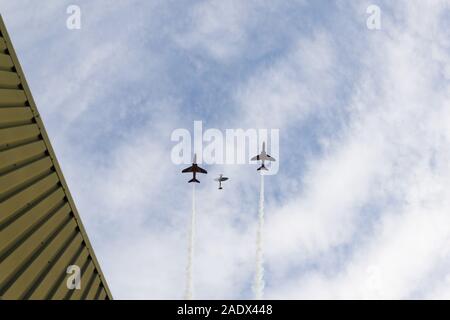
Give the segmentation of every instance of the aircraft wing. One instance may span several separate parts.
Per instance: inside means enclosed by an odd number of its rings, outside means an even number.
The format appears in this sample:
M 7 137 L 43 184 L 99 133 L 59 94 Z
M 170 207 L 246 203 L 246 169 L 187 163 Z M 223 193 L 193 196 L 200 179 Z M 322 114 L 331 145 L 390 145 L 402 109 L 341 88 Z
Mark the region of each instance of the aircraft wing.
M 251 157 L 251 161 L 254 161 L 259 160 L 259 155 L 255 156 L 252 158 Z
M 228 177 L 222 177 L 222 181 L 224 181 L 228 180 Z
M 219 182 L 220 180 L 220 178 L 216 178 L 213 180 Z
M 274 158 L 269 155 L 265 155 L 267 156 L 266 160 L 272 161 L 276 161 L 275 158 Z
M 207 171 L 204 169 L 200 167 L 197 167 L 197 171 L 204 174 L 207 174 Z
M 193 172 L 193 166 L 191 166 L 187 168 L 183 170 L 182 169 L 182 173 L 191 172 Z

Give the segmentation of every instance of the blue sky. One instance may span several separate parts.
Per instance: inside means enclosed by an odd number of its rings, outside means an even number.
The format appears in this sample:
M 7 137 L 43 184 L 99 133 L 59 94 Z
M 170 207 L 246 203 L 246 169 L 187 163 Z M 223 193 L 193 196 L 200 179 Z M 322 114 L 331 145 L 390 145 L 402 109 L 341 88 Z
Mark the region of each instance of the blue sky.
M 171 132 L 178 128 L 193 129 L 193 120 L 202 120 L 205 128 L 280 128 L 280 172 L 266 179 L 266 224 L 264 232 L 267 276 L 266 298 L 450 298 L 450 187 L 450 83 L 449 1 L 154 1 L 122 1 L 0 0 L 0 9 L 80 213 L 115 298 L 183 298 L 190 197 L 190 189 L 177 166 L 170 162 Z M 198 191 L 198 225 L 194 276 L 196 298 L 250 298 L 254 266 L 258 179 L 253 166 L 209 166 L 210 175 L 203 179 Z M 66 7 L 71 4 L 81 6 L 81 30 L 66 29 Z M 366 8 L 373 3 L 381 8 L 381 30 L 368 30 Z M 216 192 L 212 176 L 223 172 L 232 177 L 223 193 Z

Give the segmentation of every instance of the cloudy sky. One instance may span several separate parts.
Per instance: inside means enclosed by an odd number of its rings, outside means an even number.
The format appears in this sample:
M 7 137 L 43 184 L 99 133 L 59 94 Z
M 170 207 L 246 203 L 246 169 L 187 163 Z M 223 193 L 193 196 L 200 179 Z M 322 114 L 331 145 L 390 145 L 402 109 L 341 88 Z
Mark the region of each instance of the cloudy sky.
M 81 216 L 114 297 L 146 299 L 182 298 L 184 291 L 191 190 L 180 170 L 171 160 L 171 133 L 178 128 L 193 130 L 193 120 L 202 120 L 204 128 L 278 128 L 280 133 L 279 173 L 266 178 L 266 223 L 264 231 L 266 272 L 265 298 L 360 298 L 450 298 L 450 1 L 302 1 L 186 1 L 126 1 L 0 0 L 0 9 Z M 195 299 L 252 298 L 259 179 L 253 165 L 211 165 L 197 190 L 197 233 L 195 259 Z M 73 3 L 81 8 L 81 30 L 68 30 L 66 8 Z M 381 30 L 369 30 L 366 24 L 371 3 L 381 8 Z M 232 178 L 219 193 L 212 177 L 222 171 Z

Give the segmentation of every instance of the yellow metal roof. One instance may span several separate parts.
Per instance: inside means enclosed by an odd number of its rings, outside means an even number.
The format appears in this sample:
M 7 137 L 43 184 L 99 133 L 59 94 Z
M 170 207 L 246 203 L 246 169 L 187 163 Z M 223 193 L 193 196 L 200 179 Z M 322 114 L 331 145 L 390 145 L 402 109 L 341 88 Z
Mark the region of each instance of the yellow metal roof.
M 0 15 L 0 299 L 113 299 L 111 295 L 85 231 L 40 117 L 4 24 Z M 81 290 L 68 289 L 66 283 L 69 276 L 66 272 L 69 265 L 77 265 L 81 270 Z

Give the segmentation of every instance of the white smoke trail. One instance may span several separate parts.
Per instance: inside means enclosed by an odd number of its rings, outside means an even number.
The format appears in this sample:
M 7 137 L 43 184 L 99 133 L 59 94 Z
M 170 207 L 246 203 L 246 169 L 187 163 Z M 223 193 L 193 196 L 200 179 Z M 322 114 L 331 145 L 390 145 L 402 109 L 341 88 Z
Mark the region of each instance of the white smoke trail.
M 263 298 L 265 282 L 264 281 L 264 268 L 263 245 L 263 238 L 262 236 L 264 224 L 264 176 L 265 175 L 261 174 L 260 190 L 259 209 L 258 218 L 259 218 L 257 230 L 256 255 L 256 270 L 253 289 L 254 294 L 256 301 Z
M 193 297 L 193 264 L 194 252 L 195 230 L 196 209 L 195 204 L 195 182 L 192 185 L 192 211 L 191 222 L 189 232 L 188 256 L 188 260 L 186 272 L 186 286 L 185 299 L 190 301 Z

